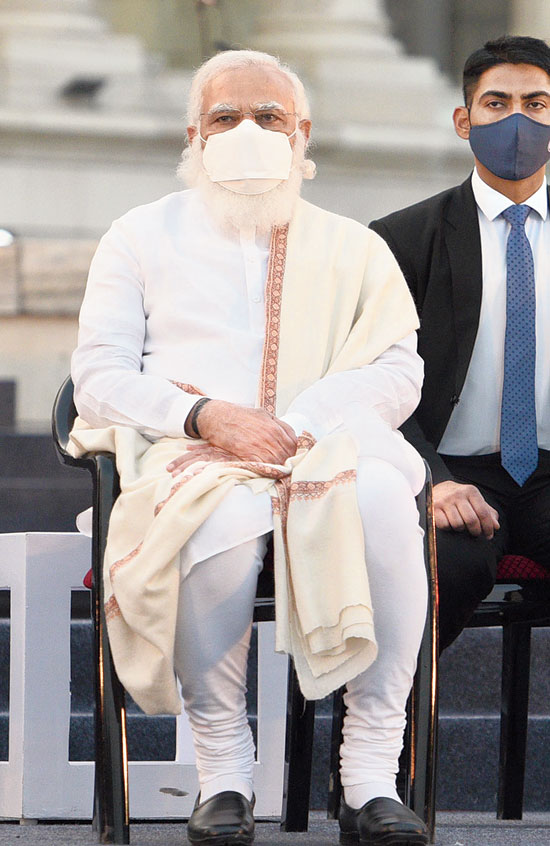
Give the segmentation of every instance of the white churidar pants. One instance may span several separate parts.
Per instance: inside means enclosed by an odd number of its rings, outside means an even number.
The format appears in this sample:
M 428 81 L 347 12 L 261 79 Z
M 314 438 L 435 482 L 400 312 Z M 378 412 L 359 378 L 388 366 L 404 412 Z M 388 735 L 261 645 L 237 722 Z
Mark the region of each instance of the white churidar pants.
M 347 710 L 341 754 L 341 773 L 347 801 L 356 808 L 377 795 L 395 796 L 395 779 L 405 723 L 405 705 L 411 687 L 426 614 L 427 591 L 422 538 L 415 501 L 409 484 L 400 471 L 382 459 L 362 457 L 359 461 L 357 491 L 365 538 L 365 546 L 379 654 L 369 669 L 349 683 L 345 699 Z M 264 535 L 197 563 L 181 582 L 175 648 L 175 668 L 182 685 L 182 693 L 193 734 L 202 801 L 223 790 L 238 790 L 250 799 L 255 752 L 246 714 L 246 668 L 256 586 L 268 537 Z

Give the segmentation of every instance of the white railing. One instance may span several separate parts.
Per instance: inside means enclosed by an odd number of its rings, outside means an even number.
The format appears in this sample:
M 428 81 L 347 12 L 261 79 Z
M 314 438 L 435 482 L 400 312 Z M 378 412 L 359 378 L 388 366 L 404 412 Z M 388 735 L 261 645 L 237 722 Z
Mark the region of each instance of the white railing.
M 70 640 L 71 590 L 82 589 L 82 578 L 90 565 L 90 540 L 80 535 L 71 533 L 15 533 L 0 535 L 0 589 L 10 590 L 10 619 L 9 761 L 0 761 L 0 818 L 33 819 L 86 819 L 92 816 L 93 786 L 93 762 L 69 761 L 70 697 Z M 286 706 L 287 660 L 274 652 L 274 623 L 262 623 L 258 633 L 258 748 L 255 773 L 256 813 L 260 816 L 278 816 L 281 809 Z M 198 788 L 190 732 L 186 716 L 177 717 L 176 759 L 172 761 L 129 762 L 130 814 L 134 819 L 189 817 Z

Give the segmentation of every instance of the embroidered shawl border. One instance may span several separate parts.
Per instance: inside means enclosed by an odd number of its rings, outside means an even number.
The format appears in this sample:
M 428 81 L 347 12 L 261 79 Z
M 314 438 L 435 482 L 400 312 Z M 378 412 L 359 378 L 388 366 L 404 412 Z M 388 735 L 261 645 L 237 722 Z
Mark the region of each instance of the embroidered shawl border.
M 104 608 L 106 623 L 122 614 L 117 600 L 113 593 L 105 603 Z
M 276 393 L 277 371 L 280 337 L 280 323 L 283 281 L 285 267 L 289 224 L 279 227 L 274 227 L 271 239 L 270 252 L 266 285 L 266 328 L 261 375 L 260 378 L 259 405 L 272 414 L 276 412 Z
M 183 383 L 175 380 L 171 380 L 174 385 L 183 391 L 187 393 L 196 395 L 205 396 L 204 392 L 195 386 L 187 383 Z

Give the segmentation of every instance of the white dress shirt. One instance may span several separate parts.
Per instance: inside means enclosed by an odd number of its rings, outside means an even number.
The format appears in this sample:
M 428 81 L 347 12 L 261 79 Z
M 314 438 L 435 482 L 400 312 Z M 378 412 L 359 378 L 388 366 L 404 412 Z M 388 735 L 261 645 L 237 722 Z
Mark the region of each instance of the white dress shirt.
M 506 245 L 511 226 L 500 215 L 513 202 L 482 181 L 475 169 L 472 178 L 472 188 L 477 205 L 481 240 L 482 264 L 482 298 L 478 330 L 472 356 L 459 403 L 455 407 L 438 448 L 439 453 L 451 455 L 470 455 L 494 453 L 500 451 L 500 426 L 504 365 L 504 347 L 506 320 Z M 525 230 L 533 253 L 536 289 L 536 361 L 535 390 L 538 443 L 541 448 L 550 449 L 550 218 L 548 214 L 547 185 L 544 178 L 543 185 L 523 203 L 533 209 L 526 221 Z
M 153 203 L 134 209 L 115 222 L 101 241 L 92 263 L 81 312 L 78 346 L 71 359 L 76 403 L 80 416 L 94 428 L 114 424 L 131 426 L 152 440 L 163 436 L 184 437 L 184 421 L 198 397 L 175 386 L 174 381 L 193 386 L 210 397 L 255 407 L 261 370 L 265 321 L 265 287 L 269 250 L 268 239 L 255 237 L 254 228 L 231 240 L 213 225 L 198 193 L 193 190 L 174 193 Z M 299 433 L 305 428 L 318 438 L 343 424 L 354 434 L 360 454 L 402 453 L 403 463 L 412 467 L 411 486 L 418 488 L 418 464 L 408 454 L 415 451 L 401 438 L 384 436 L 401 425 L 418 404 L 423 373 L 414 331 L 364 368 L 324 377 L 295 398 L 283 418 Z M 244 486 L 237 486 L 185 545 L 183 567 L 187 570 L 190 564 L 272 530 L 271 503 L 268 495 L 255 496 Z M 307 326 L 307 313 L 295 317 Z

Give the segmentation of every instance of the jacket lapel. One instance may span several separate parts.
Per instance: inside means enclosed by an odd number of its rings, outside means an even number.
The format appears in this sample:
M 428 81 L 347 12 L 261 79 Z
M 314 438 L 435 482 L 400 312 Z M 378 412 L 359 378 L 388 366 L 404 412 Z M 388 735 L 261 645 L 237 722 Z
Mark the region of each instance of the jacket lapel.
M 451 272 L 453 307 L 457 345 L 457 369 L 456 390 L 457 396 L 462 389 L 472 354 L 478 327 L 482 293 L 482 270 L 481 245 L 476 203 L 469 178 L 460 187 L 458 192 L 454 194 L 445 214 L 444 235 L 448 253 Z

